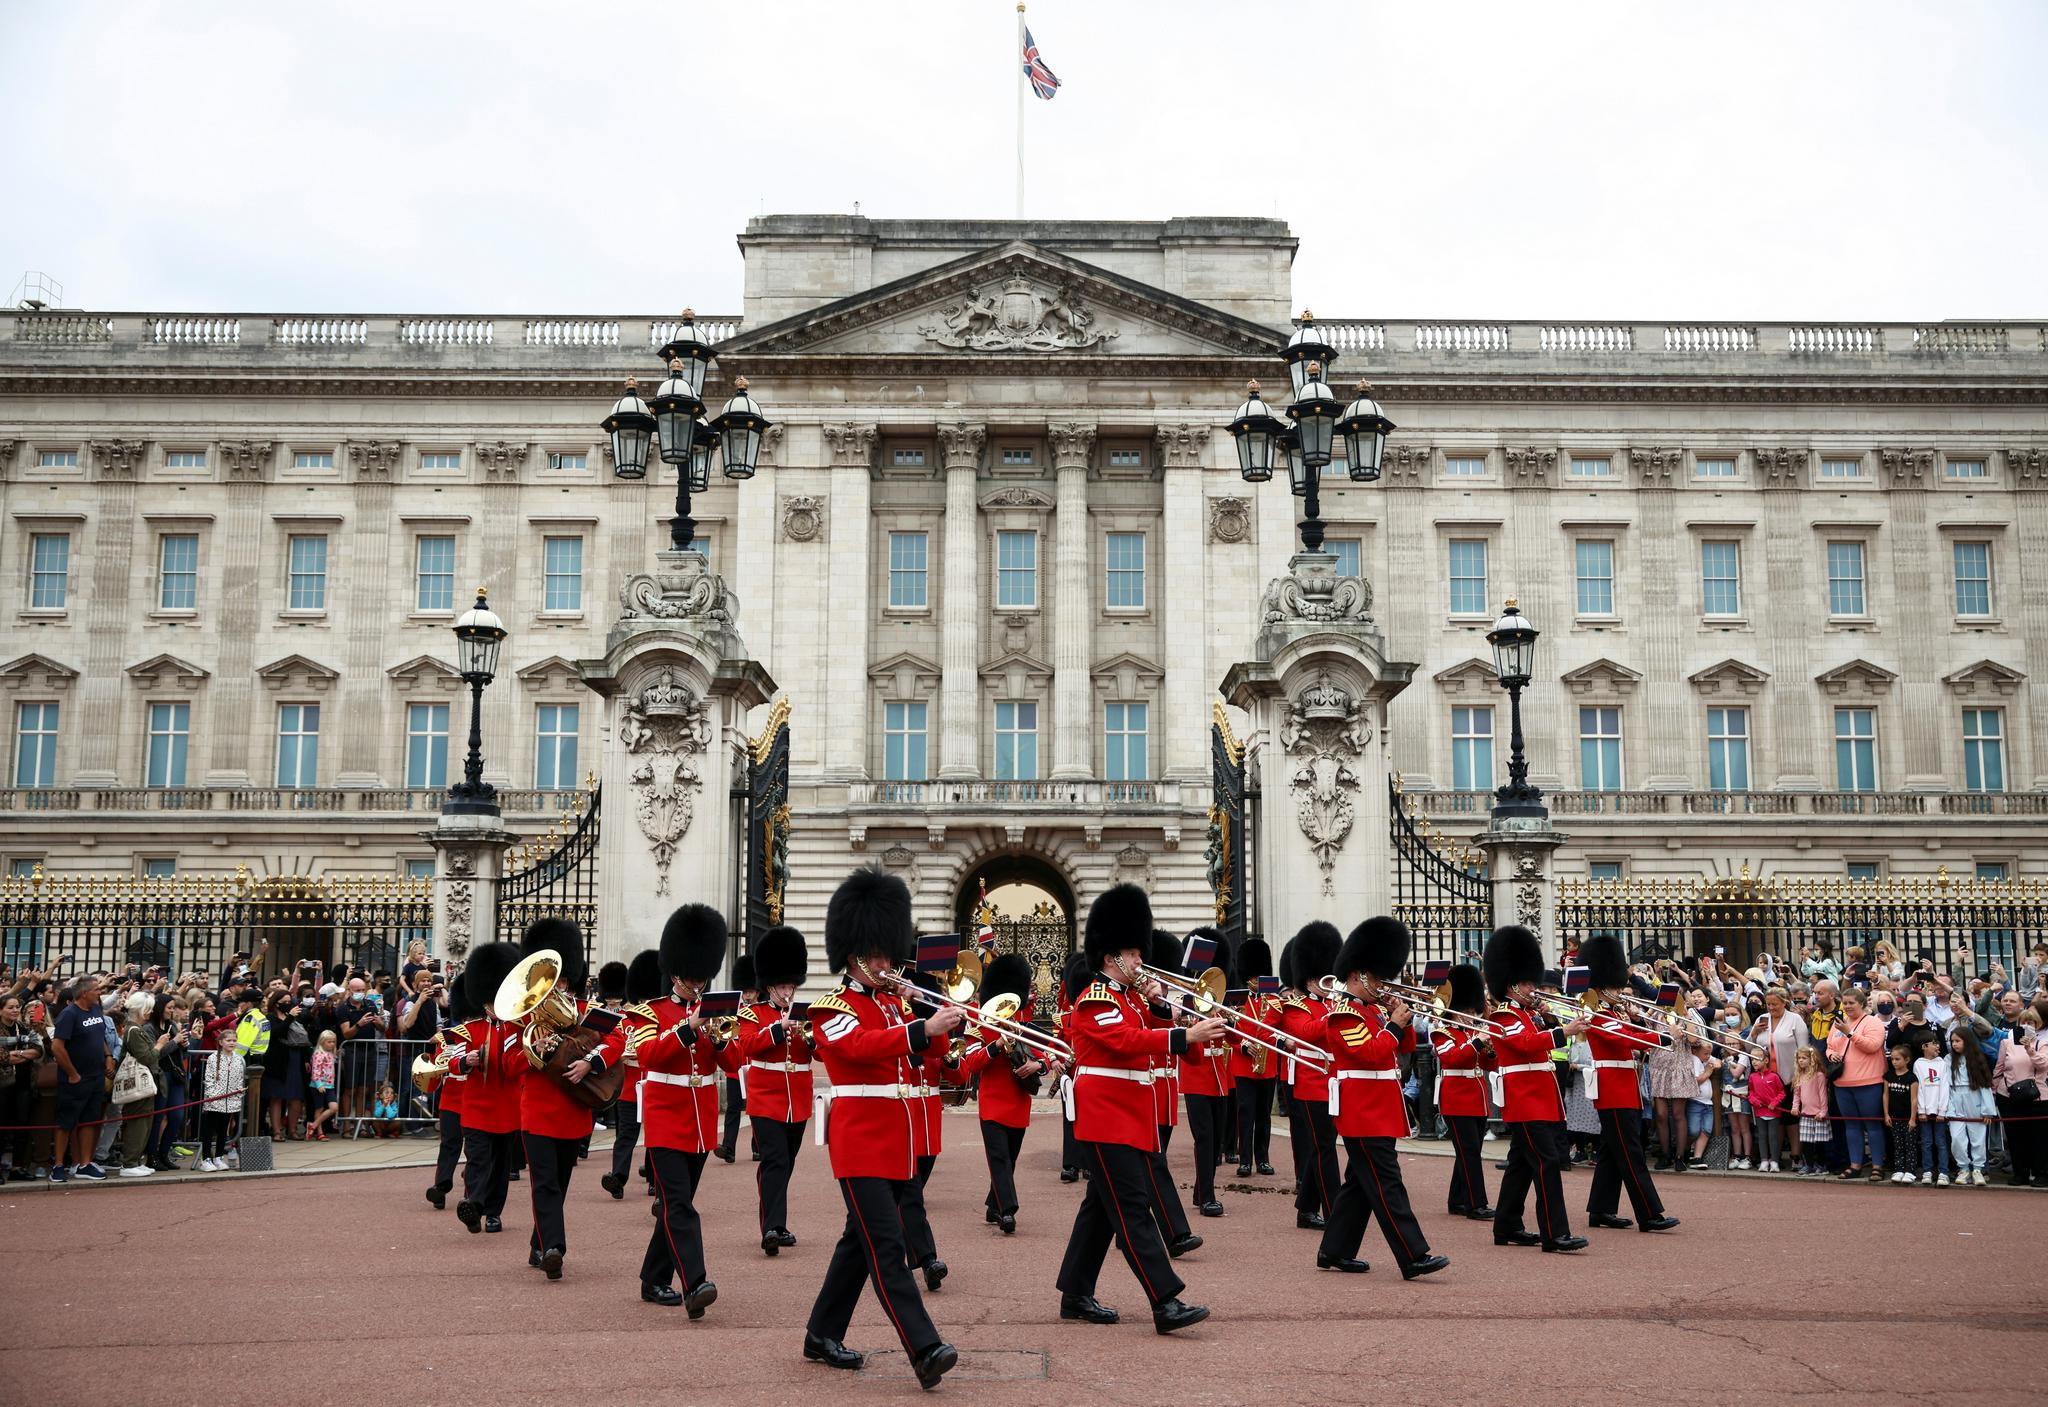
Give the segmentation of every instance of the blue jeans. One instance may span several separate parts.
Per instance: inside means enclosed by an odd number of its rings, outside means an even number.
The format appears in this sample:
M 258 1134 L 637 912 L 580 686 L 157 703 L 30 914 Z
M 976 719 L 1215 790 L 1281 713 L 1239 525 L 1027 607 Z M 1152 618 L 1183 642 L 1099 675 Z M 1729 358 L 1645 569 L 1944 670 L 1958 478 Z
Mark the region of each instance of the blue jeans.
M 182 1083 L 163 1083 L 156 1101 L 157 1113 L 146 1150 L 146 1159 L 169 1161 L 171 1149 L 182 1131 L 187 1110 L 172 1107 L 187 1103 L 187 1086 Z
M 1852 1087 L 1836 1086 L 1849 1165 L 1875 1169 L 1883 1164 L 1885 1156 L 1885 1140 L 1882 1117 L 1884 1087 L 1881 1083 Z
M 1710 1133 L 1713 1126 L 1713 1105 L 1708 1101 L 1690 1100 L 1687 1106 L 1687 1132 L 1690 1137 L 1696 1138 L 1700 1135 Z
M 1951 1171 L 1950 1158 L 1951 1143 L 1946 1120 L 1938 1118 L 1922 1118 L 1919 1124 L 1920 1168 L 1923 1173 L 1946 1175 Z

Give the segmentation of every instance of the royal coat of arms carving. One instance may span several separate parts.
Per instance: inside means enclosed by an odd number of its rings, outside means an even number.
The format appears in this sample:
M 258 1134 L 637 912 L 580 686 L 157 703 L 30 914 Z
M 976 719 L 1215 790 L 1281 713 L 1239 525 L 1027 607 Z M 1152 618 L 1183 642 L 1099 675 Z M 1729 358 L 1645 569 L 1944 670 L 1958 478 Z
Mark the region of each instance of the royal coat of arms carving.
M 1068 286 L 1061 285 L 1048 294 L 1040 290 L 1021 275 L 1010 278 L 1000 290 L 984 289 L 971 294 L 964 302 L 941 315 L 941 324 L 917 329 L 929 341 L 944 347 L 980 351 L 1060 351 L 1090 348 L 1115 338 L 1119 332 L 1096 327 L 1096 315 L 1084 306 Z

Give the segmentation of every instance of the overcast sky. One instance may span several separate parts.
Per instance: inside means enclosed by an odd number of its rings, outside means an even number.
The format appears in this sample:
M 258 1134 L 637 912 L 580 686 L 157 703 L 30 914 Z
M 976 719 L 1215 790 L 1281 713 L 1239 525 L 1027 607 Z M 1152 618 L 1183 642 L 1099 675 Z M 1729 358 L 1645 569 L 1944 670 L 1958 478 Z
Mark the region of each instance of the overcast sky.
M 1027 101 L 1028 216 L 1150 218 L 1202 214 L 1282 216 L 1300 238 L 1295 300 L 1334 317 L 1922 318 L 2048 316 L 2048 3 L 2003 3 L 1345 3 L 1270 5 L 1187 0 L 1033 0 L 1028 20 L 1063 88 L 1053 102 Z M 0 0 L 0 285 L 36 268 L 62 281 L 67 305 L 109 310 L 577 312 L 737 311 L 742 277 L 733 235 L 761 212 L 859 211 L 877 217 L 1008 217 L 1012 212 L 1017 58 L 1012 0 L 753 0 L 735 5 L 347 0 L 344 4 Z

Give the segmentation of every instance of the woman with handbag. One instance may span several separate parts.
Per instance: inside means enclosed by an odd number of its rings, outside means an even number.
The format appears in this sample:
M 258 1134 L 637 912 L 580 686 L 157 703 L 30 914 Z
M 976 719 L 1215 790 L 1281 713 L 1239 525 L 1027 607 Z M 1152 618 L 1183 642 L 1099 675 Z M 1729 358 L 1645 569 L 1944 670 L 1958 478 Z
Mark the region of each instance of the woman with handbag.
M 1992 1088 L 2011 1165 L 2010 1186 L 2048 1186 L 2048 1147 L 2044 1147 L 2042 1090 L 2048 1083 L 2048 1044 L 2040 1039 L 2040 1019 L 2032 1007 L 2022 1007 L 2006 1039 L 2001 1042 L 1992 1080 Z
M 1825 1045 L 1825 1065 L 1845 1128 L 1848 1164 L 1840 1178 L 1851 1181 L 1867 1169 L 1869 1182 L 1884 1181 L 1885 1138 L 1882 1120 L 1886 1030 L 1883 1022 L 1867 1011 L 1863 992 L 1853 988 L 1842 993 L 1842 1016 L 1832 1026 Z
M 139 990 L 128 997 L 126 1006 L 127 1020 L 120 1047 L 120 1059 L 110 1091 L 111 1117 L 119 1121 L 118 1148 L 114 1160 L 121 1178 L 149 1177 L 154 1171 L 147 1160 L 146 1151 L 158 1087 L 157 1080 L 162 1051 L 170 1040 L 169 1032 L 154 1025 L 155 997 Z

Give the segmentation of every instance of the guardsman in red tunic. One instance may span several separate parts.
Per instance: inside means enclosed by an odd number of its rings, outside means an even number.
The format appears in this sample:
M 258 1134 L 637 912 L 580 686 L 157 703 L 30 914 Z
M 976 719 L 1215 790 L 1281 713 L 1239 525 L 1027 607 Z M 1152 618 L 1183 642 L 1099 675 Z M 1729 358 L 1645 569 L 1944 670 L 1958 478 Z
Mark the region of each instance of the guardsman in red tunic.
M 522 957 L 516 945 L 502 941 L 473 949 L 463 974 L 485 1014 L 450 1032 L 449 1041 L 467 1048 L 462 1066 L 467 1077 L 463 1093 L 465 1174 L 463 1196 L 455 1207 L 458 1218 L 471 1233 L 499 1232 L 520 1124 L 521 1091 L 530 1066 L 520 1042 L 521 1026 L 495 1018 L 494 1001 L 498 988 Z
M 1062 1041 L 1072 1048 L 1072 1005 L 1076 997 L 1093 982 L 1094 971 L 1085 954 L 1077 953 L 1072 956 L 1062 974 L 1057 999 L 1055 1030 Z M 1086 1176 L 1078 1143 L 1075 1137 L 1071 1095 L 1071 1069 L 1061 1072 L 1056 1085 L 1062 1116 L 1062 1163 L 1060 1181 L 1071 1184 Z
M 1208 1308 L 1181 1302 L 1183 1288 L 1152 1219 L 1150 1155 L 1159 1149 L 1159 1124 L 1151 1090 L 1157 1060 L 1218 1039 L 1226 1026 L 1220 1018 L 1205 1018 L 1187 1027 L 1172 1026 L 1156 1014 L 1157 985 L 1142 980 L 1141 966 L 1151 943 L 1152 919 L 1149 901 L 1141 888 L 1123 883 L 1106 891 L 1093 902 L 1084 929 L 1084 953 L 1099 975 L 1075 1000 L 1071 1042 L 1075 1055 L 1072 1090 L 1076 1138 L 1092 1176 L 1074 1224 L 1058 1279 L 1062 1319 L 1104 1324 L 1118 1322 L 1116 1311 L 1097 1302 L 1094 1291 L 1104 1257 L 1113 1239 L 1146 1293 L 1157 1332 L 1169 1333 L 1208 1318 Z
M 918 1059 L 912 1096 L 906 1103 L 911 1116 L 915 1175 L 896 1188 L 909 1268 L 923 1272 L 927 1292 L 937 1292 L 950 1269 L 937 1253 L 936 1241 L 923 1195 L 942 1149 L 943 1088 L 958 1083 L 959 1057 L 966 1045 L 964 1034 L 956 1032 L 950 1040 L 927 1048 Z M 903 1000 L 903 1017 L 910 1021 L 944 1008 L 938 1000 L 921 1001 L 913 997 Z M 933 972 L 914 968 L 907 980 L 936 997 L 941 984 Z M 957 941 L 944 960 L 951 962 L 957 955 Z M 929 936 L 917 940 L 921 949 L 934 940 Z M 941 945 L 951 936 L 939 935 Z
M 1666 1215 L 1644 1154 L 1637 1057 L 1662 1045 L 1666 1037 L 1609 1009 L 1596 1014 L 1586 1035 L 1593 1061 L 1589 1076 L 1601 1126 L 1600 1150 L 1586 1207 L 1590 1226 L 1624 1230 L 1634 1223 L 1644 1232 L 1673 1229 L 1679 1219 Z M 1585 940 L 1579 951 L 1580 962 L 1587 967 L 1591 988 L 1603 994 L 1629 990 L 1627 955 L 1618 937 L 1601 933 Z M 1636 1221 L 1617 1216 L 1621 1188 L 1626 1186 Z
M 853 872 L 828 903 L 824 939 L 830 969 L 846 973 L 842 987 L 810 1007 L 814 1043 L 831 1083 L 819 1128 L 847 1209 L 846 1221 L 807 1323 L 803 1356 L 836 1368 L 859 1369 L 865 1358 L 841 1342 L 865 1283 L 873 1286 L 882 1311 L 896 1331 L 921 1385 L 930 1389 L 958 1362 L 957 1350 L 940 1339 L 909 1271 L 899 1207 L 899 1187 L 917 1176 L 911 1102 L 921 1081 L 923 1058 L 934 1046 L 943 1048 L 964 1017 L 957 1008 L 946 1007 L 919 1021 L 908 1021 L 894 968 L 912 952 L 913 920 L 909 889 L 895 877 L 867 867 Z
M 1541 1245 L 1545 1251 L 1577 1251 L 1588 1245 L 1584 1238 L 1571 1234 L 1560 1175 L 1566 1157 L 1562 1103 L 1551 1054 L 1591 1025 L 1584 1018 L 1553 1028 L 1534 993 L 1544 969 L 1540 943 L 1526 927 L 1504 926 L 1491 935 L 1481 960 L 1486 982 L 1497 1001 L 1512 1002 L 1493 1015 L 1496 1068 L 1502 1079 L 1503 1119 L 1509 1129 L 1511 1145 L 1494 1218 L 1495 1245 Z M 1539 1231 L 1524 1229 L 1524 1206 L 1533 1185 Z
M 463 1150 L 464 1130 L 461 1116 L 462 1100 L 467 1077 L 461 1058 L 467 1054 L 465 1028 L 481 1016 L 482 1007 L 471 994 L 466 975 L 458 975 L 449 986 L 449 1025 L 440 1035 L 443 1050 L 449 1058 L 448 1069 L 438 1088 L 438 1115 L 440 1136 L 435 1179 L 426 1192 L 427 1200 L 437 1209 L 445 1209 L 445 1196 L 453 1187 L 455 1168 Z
M 1482 1147 L 1488 1118 L 1487 1070 L 1491 1062 L 1491 1050 L 1459 1027 L 1443 1026 L 1433 1032 L 1431 1039 L 1438 1066 L 1437 1107 L 1445 1120 L 1454 1153 L 1454 1166 L 1448 1192 L 1447 1211 L 1474 1220 L 1492 1221 L 1494 1209 L 1487 1201 Z M 1475 1017 L 1483 1016 L 1484 989 L 1478 968 L 1463 962 L 1450 970 L 1447 1008 Z
M 1230 1060 L 1237 1122 L 1238 1177 L 1249 1177 L 1254 1171 L 1269 1176 L 1275 1172 L 1270 1160 L 1270 1133 L 1274 1093 L 1280 1071 L 1280 1058 L 1248 1041 L 1235 1040 Z M 1280 1018 L 1276 983 L 1268 990 L 1273 974 L 1271 952 L 1263 938 L 1249 937 L 1240 944 L 1237 956 L 1238 980 L 1246 985 L 1245 1015 L 1274 1026 Z M 1254 1028 L 1254 1033 L 1270 1040 L 1270 1033 Z
M 1225 1211 L 1215 1192 L 1215 1173 L 1222 1156 L 1226 1130 L 1235 1125 L 1231 1038 L 1227 1032 L 1212 1043 L 1192 1047 L 1179 1061 L 1178 1072 L 1195 1156 L 1194 1203 L 1204 1217 L 1221 1217 Z M 1227 960 L 1217 930 L 1200 926 L 1190 933 L 1187 946 L 1175 957 L 1176 968 L 1196 977 L 1220 959 Z
M 1326 1019 L 1327 1045 L 1333 1057 L 1328 1104 L 1348 1155 L 1346 1174 L 1317 1257 L 1317 1267 L 1360 1273 L 1368 1266 L 1356 1257 L 1367 1222 L 1376 1217 L 1405 1280 L 1445 1269 L 1449 1258 L 1432 1253 L 1411 1208 L 1396 1151 L 1396 1140 L 1413 1134 L 1400 1081 L 1399 1057 L 1414 1052 L 1413 1010 L 1398 996 L 1382 990 L 1379 983 L 1396 978 L 1407 960 L 1411 935 L 1399 921 L 1384 916 L 1367 919 L 1348 936 L 1333 971 L 1349 995 L 1332 998 Z
M 741 1006 L 738 1041 L 745 1066 L 745 1104 L 758 1157 L 757 1184 L 761 1249 L 770 1257 L 797 1241 L 788 1228 L 788 1187 L 813 1102 L 812 1048 L 791 1012 L 795 994 L 807 975 L 807 951 L 803 935 L 791 926 L 775 926 L 762 933 L 753 943 L 753 970 L 763 1000 Z
M 1153 1057 L 1154 1080 L 1151 1087 L 1158 1128 L 1158 1144 L 1148 1160 L 1154 1215 L 1170 1256 L 1176 1259 L 1200 1247 L 1203 1239 L 1194 1233 L 1167 1158 L 1173 1133 L 1180 1123 L 1180 1060 L 1175 1053 Z M 1181 945 L 1169 932 L 1154 930 L 1147 960 L 1152 966 L 1173 972 L 1180 969 Z M 1183 1004 L 1161 1000 L 1153 1012 L 1157 1019 L 1174 1025 Z
M 1295 1201 L 1298 1229 L 1325 1230 L 1340 1183 L 1336 1154 L 1337 1138 L 1329 1112 L 1327 1067 L 1317 1060 L 1290 1058 L 1287 1062 L 1291 1096 L 1290 1129 L 1295 1148 L 1298 1179 Z M 1293 993 L 1282 1004 L 1281 1028 L 1297 1043 L 1321 1049 L 1326 1038 L 1327 1006 L 1317 991 L 1317 979 L 1329 976 L 1343 940 L 1333 924 L 1318 920 L 1305 925 L 1290 943 L 1284 956 Z
M 615 1133 L 610 1172 L 601 1177 L 601 1184 L 614 1199 L 622 1199 L 641 1136 L 643 1123 L 640 1112 L 640 1085 L 642 1076 L 636 1043 L 657 1033 L 652 1023 L 631 1009 L 644 1007 L 661 997 L 665 987 L 658 950 L 646 949 L 635 955 L 627 967 L 625 997 L 635 1021 L 629 1033 L 623 1059 L 626 1069 L 615 1109 Z M 641 1176 L 649 1196 L 653 1196 L 653 1186 L 643 1160 Z
M 985 1219 L 1006 1235 L 1014 1234 L 1019 1201 L 1013 1173 L 1031 1117 L 1031 1100 L 1040 1088 L 1048 1065 L 1026 1044 L 1005 1038 L 1001 1031 L 992 1027 L 974 1030 L 959 1070 L 963 1078 L 978 1078 L 978 1117 L 991 1182 L 985 1202 Z M 1029 1023 L 1034 1011 L 1030 964 L 1021 956 L 1007 954 L 994 958 L 985 968 L 978 998 L 983 1005 L 1003 995 L 1015 996 L 1020 1004 L 1014 1020 Z

